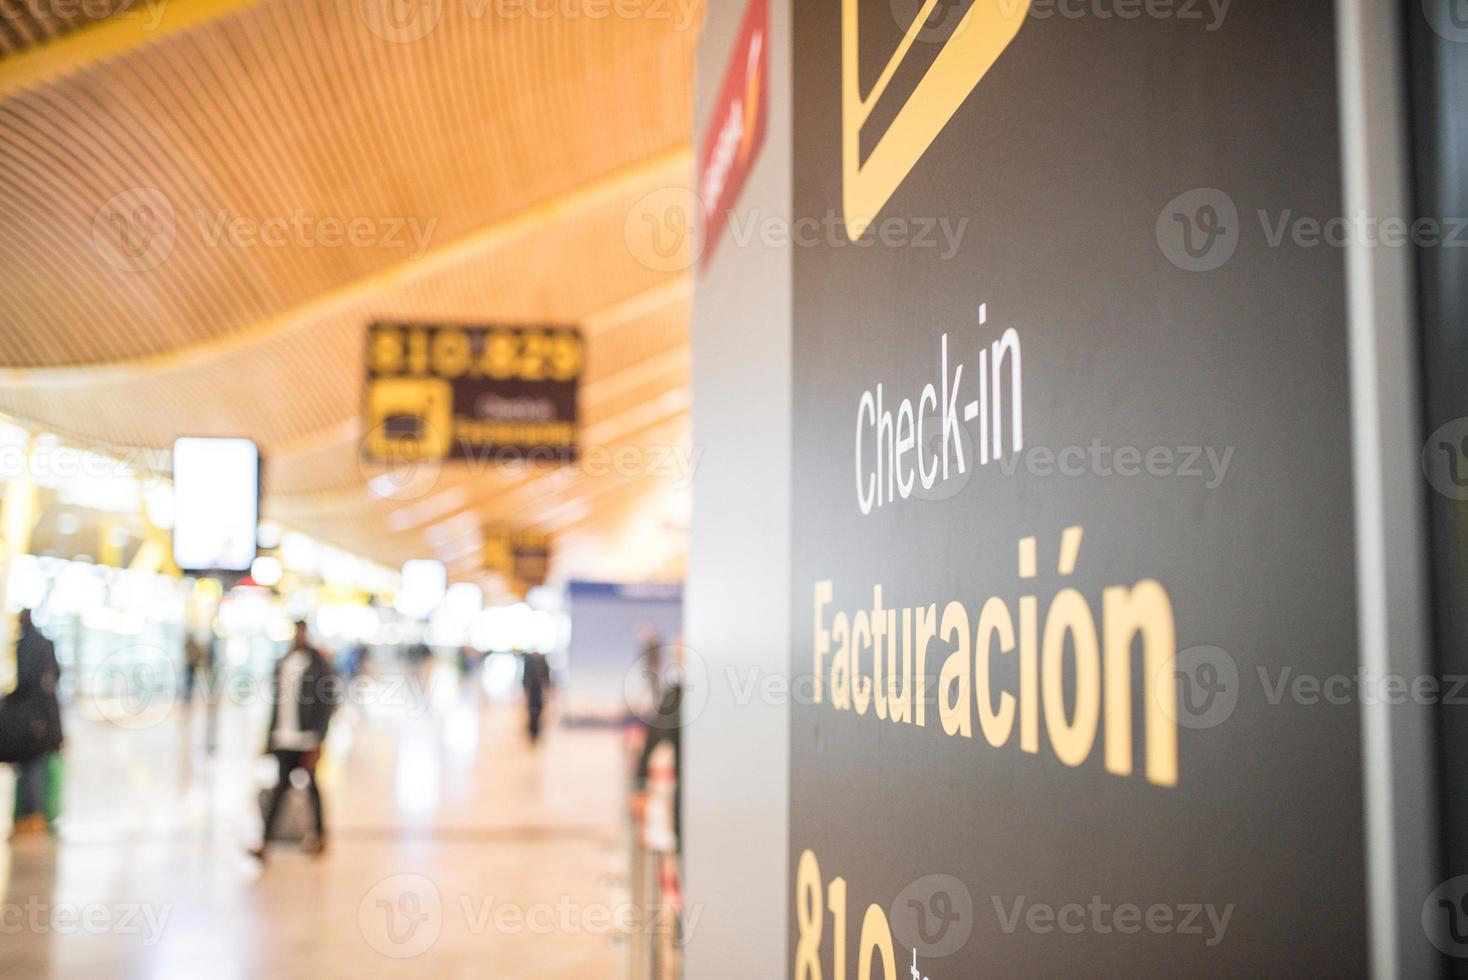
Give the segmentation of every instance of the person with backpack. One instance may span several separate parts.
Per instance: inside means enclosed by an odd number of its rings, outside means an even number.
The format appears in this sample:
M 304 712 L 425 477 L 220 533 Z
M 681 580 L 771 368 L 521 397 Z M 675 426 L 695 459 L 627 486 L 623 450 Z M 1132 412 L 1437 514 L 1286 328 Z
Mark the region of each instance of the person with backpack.
M 16 655 L 16 686 L 0 705 L 0 748 L 6 761 L 13 762 L 16 772 L 15 835 L 40 834 L 50 830 L 47 807 L 51 756 L 61 748 L 64 740 L 57 692 L 60 672 L 53 643 L 35 628 L 30 610 L 21 610 Z

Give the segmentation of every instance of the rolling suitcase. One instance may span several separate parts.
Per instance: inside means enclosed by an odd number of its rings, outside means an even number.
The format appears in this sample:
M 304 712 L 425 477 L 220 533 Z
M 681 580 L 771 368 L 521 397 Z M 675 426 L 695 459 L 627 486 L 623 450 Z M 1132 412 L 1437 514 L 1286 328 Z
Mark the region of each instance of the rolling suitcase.
M 274 827 L 269 837 L 269 841 L 277 841 L 301 843 L 314 833 L 314 819 L 313 804 L 307 789 L 292 783 L 287 791 Z M 262 830 L 273 788 L 262 788 L 258 800 L 262 823 Z

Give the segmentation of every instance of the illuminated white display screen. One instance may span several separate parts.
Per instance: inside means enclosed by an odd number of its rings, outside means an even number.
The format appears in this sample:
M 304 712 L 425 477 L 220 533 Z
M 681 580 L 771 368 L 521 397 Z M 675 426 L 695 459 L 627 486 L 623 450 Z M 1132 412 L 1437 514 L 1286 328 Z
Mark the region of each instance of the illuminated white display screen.
M 411 617 L 422 618 L 432 613 L 446 597 L 446 569 L 442 562 L 434 560 L 419 559 L 406 561 L 402 567 L 402 585 L 395 604 L 399 612 Z
M 246 439 L 210 438 L 178 438 L 173 447 L 174 524 L 173 549 L 175 563 L 183 570 L 247 571 L 256 555 L 256 538 L 259 515 L 259 456 L 256 444 Z

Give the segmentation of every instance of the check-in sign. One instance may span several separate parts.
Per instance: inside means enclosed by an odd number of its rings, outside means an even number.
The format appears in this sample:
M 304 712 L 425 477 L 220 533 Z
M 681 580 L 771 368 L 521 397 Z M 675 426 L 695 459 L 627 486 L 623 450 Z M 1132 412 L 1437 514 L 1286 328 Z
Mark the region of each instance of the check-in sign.
M 768 27 L 769 23 L 768 0 L 750 0 L 725 73 L 719 95 L 711 115 L 711 124 L 700 158 L 698 195 L 705 218 L 702 242 L 702 262 L 707 264 L 727 222 L 731 211 L 764 140 L 768 113 Z
M 367 457 L 385 462 L 446 459 L 510 462 L 514 460 L 571 461 L 577 456 L 578 416 L 577 393 L 584 357 L 583 341 L 577 328 L 375 322 L 368 327 L 364 408 L 366 436 L 362 449 Z

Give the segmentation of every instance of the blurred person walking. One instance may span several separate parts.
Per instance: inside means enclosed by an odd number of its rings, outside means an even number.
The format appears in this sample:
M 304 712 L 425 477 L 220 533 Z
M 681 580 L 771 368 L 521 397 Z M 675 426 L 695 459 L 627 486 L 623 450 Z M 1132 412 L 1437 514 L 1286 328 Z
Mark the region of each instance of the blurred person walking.
M 212 756 L 217 749 L 219 710 L 225 674 L 220 646 L 221 642 L 216 622 L 210 625 L 205 634 L 206 640 L 203 646 L 205 679 L 204 692 L 205 718 L 205 752 Z
M 642 622 L 638 628 L 638 640 L 641 652 L 639 661 L 642 665 L 644 676 L 648 679 L 652 698 L 652 705 L 656 705 L 662 697 L 661 681 L 662 663 L 662 641 L 655 627 L 649 622 Z
M 637 793 L 633 801 L 634 812 L 640 819 L 646 812 L 647 792 L 653 754 L 660 745 L 667 743 L 672 749 L 673 780 L 672 821 L 675 840 L 681 840 L 681 731 L 683 726 L 682 709 L 685 668 L 685 653 L 681 634 L 672 646 L 657 650 L 656 659 L 659 665 L 654 682 L 654 689 L 660 692 L 656 712 L 643 718 L 646 734 L 635 775 Z M 665 659 L 664 652 L 672 655 Z
M 360 642 L 353 642 L 347 647 L 343 665 L 347 678 L 354 680 L 360 675 L 365 663 L 367 651 L 365 645 Z
M 250 853 L 262 862 L 284 801 L 291 785 L 290 775 L 297 769 L 305 771 L 314 812 L 314 836 L 305 843 L 306 852 L 317 856 L 324 851 L 326 843 L 324 812 L 316 774 L 320 753 L 338 697 L 338 678 L 325 656 L 310 643 L 306 623 L 297 621 L 292 647 L 278 663 L 274 673 L 272 714 L 266 751 L 277 760 L 279 777 L 265 807 L 262 843 Z
M 544 709 L 546 693 L 551 685 L 551 674 L 547 659 L 541 652 L 530 652 L 524 656 L 523 667 L 523 685 L 526 697 L 528 721 L 528 735 L 532 743 L 537 742 L 541 731 L 541 717 Z
M 47 804 L 59 795 L 59 766 L 52 763 L 64 740 L 57 692 L 60 672 L 53 644 L 35 628 L 30 610 L 21 610 L 16 655 L 16 686 L 0 705 L 0 754 L 16 768 L 15 835 L 43 833 L 49 829 L 56 807 Z
M 192 707 L 196 687 L 201 675 L 207 686 L 209 682 L 210 652 L 209 647 L 202 643 L 192 631 L 185 638 L 184 651 L 183 704 L 186 711 Z
M 482 664 L 484 655 L 471 645 L 466 643 L 460 646 L 458 653 L 459 667 L 462 679 L 473 679 L 477 674 Z

